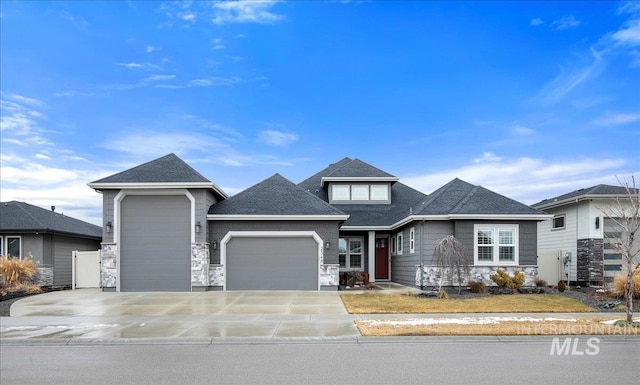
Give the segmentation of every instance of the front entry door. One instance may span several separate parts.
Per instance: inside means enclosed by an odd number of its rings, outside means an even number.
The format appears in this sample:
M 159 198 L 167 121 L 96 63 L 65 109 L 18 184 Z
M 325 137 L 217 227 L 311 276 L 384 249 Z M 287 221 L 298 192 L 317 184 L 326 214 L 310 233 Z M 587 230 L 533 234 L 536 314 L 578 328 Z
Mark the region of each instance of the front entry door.
M 389 256 L 388 239 L 384 238 L 377 238 L 375 242 L 375 280 L 384 280 L 389 279 Z

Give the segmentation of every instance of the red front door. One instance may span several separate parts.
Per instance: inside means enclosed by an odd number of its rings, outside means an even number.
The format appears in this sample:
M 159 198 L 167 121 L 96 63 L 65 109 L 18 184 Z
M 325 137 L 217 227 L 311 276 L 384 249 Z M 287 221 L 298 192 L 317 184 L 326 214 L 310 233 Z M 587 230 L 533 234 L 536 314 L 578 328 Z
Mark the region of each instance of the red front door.
M 384 238 L 377 238 L 375 242 L 375 276 L 376 280 L 383 279 L 389 279 L 389 256 L 388 239 Z

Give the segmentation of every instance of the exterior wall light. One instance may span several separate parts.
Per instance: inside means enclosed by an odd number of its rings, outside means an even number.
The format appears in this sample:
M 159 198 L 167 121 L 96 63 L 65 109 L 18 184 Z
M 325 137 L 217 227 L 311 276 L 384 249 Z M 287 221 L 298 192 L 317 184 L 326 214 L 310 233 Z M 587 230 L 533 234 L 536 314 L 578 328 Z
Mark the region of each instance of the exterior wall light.
M 325 243 L 325 247 L 327 250 L 330 249 L 331 245 L 331 243 L 328 239 Z
M 199 221 L 197 221 L 195 225 L 195 231 L 196 233 L 200 233 L 201 231 L 201 222 Z
M 112 229 L 112 225 L 111 221 L 109 221 L 105 223 L 105 227 L 106 233 L 111 233 Z
M 213 240 L 212 243 L 212 247 L 215 251 L 218 247 L 218 245 L 217 240 Z

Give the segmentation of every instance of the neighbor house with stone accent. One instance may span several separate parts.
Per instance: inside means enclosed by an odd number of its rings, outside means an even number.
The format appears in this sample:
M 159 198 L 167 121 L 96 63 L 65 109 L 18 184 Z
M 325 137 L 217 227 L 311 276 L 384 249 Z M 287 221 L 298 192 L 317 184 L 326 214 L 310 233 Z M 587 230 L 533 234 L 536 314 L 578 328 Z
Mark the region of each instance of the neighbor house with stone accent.
M 344 158 L 297 184 L 277 174 L 231 197 L 175 155 L 169 155 L 88 184 L 103 194 L 105 231 L 102 249 L 102 285 L 104 290 L 133 291 L 258 290 L 337 290 L 340 272 L 359 271 L 368 275 L 370 282 L 389 281 L 418 286 L 434 285 L 439 279 L 439 271 L 434 267 L 433 250 L 438 240 L 449 235 L 455 235 L 465 246 L 472 270 L 472 279 L 491 283 L 489 275 L 498 268 L 525 271 L 529 284 L 537 274 L 537 222 L 550 218 L 547 214 L 481 187 L 456 179 L 428 195 L 401 183 L 397 177 L 357 159 Z
M 65 286 L 72 284 L 72 251 L 93 251 L 100 250 L 102 238 L 102 227 L 76 219 L 54 211 L 55 207 L 46 209 L 23 202 L 11 201 L 0 203 L 0 255 L 8 255 L 14 258 L 31 258 L 38 263 L 40 272 L 40 284 L 47 285 Z
M 552 215 L 551 221 L 538 222 L 538 246 L 540 258 L 540 277 L 553 284 L 560 280 L 569 281 L 573 284 L 599 286 L 611 283 L 614 276 L 622 273 L 624 262 L 621 254 L 613 245 L 620 242 L 621 231 L 615 221 L 605 216 L 601 210 L 607 211 L 620 199 L 622 203 L 628 196 L 625 187 L 600 184 L 596 186 L 581 189 L 541 201 L 531 206 Z M 639 239 L 636 247 L 640 247 Z

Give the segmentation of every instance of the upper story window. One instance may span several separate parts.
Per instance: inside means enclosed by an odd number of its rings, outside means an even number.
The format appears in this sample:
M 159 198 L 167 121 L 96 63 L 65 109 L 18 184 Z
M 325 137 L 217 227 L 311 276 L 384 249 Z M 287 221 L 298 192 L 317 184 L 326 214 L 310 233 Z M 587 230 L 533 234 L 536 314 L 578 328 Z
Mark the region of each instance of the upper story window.
M 563 213 L 562 215 L 557 215 L 553 217 L 552 222 L 552 230 L 558 230 L 567 228 L 566 227 L 565 221 L 566 223 L 566 217 Z
M 359 183 L 355 184 L 337 183 L 332 183 L 330 186 L 330 203 L 362 203 L 366 204 L 379 203 L 390 203 L 390 184 L 373 184 Z

